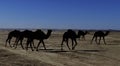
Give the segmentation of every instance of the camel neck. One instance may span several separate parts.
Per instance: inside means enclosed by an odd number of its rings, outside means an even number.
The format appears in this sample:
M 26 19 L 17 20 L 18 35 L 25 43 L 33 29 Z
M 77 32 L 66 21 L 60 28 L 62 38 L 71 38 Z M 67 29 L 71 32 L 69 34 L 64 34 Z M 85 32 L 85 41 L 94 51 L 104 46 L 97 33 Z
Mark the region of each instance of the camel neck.
M 50 36 L 52 31 L 48 31 L 46 35 L 45 39 L 49 38 L 49 36 Z
M 81 37 L 80 36 L 80 34 L 78 30 L 77 38 Z
M 86 35 L 88 32 L 86 30 L 84 34 Z
M 105 34 L 106 37 L 109 33 L 109 32 L 108 30 Z

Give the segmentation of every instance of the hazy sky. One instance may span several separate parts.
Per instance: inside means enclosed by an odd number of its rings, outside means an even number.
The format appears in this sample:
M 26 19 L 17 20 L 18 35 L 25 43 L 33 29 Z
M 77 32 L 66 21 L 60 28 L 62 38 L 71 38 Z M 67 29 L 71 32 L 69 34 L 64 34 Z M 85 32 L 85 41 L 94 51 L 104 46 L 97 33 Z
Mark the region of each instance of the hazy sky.
M 67 29 L 71 28 L 76 29 L 120 29 L 120 0 L 0 0 L 0 28 L 52 28 Z

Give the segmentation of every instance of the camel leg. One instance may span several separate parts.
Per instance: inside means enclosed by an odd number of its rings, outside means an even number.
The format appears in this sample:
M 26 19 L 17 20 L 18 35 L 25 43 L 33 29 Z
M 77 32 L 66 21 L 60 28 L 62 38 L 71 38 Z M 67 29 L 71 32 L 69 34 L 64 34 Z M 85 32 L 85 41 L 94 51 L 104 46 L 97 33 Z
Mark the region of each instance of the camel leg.
M 15 43 L 14 42 L 13 47 L 15 47 L 16 50 L 19 40 L 19 39 L 16 38 Z
M 85 36 L 84 35 L 82 36 L 83 40 L 85 40 Z
M 91 45 L 94 39 L 94 35 L 91 41 Z
M 20 40 L 20 44 L 23 50 L 24 48 L 22 43 L 23 39 L 18 39 L 16 44 L 16 48 L 15 46 L 16 49 L 19 42 Z
M 23 39 L 20 39 L 20 44 L 22 48 L 23 50 L 24 48 L 22 43 Z
M 28 50 L 28 46 L 29 42 L 27 40 L 26 46 L 26 50 Z
M 13 47 L 15 47 L 17 40 L 17 36 L 13 45 Z
M 26 48 L 27 51 L 28 49 L 28 45 L 30 45 L 31 50 L 34 51 L 32 47 L 31 41 L 27 41 Z
M 104 44 L 106 45 L 105 38 L 103 37 Z
M 22 37 L 23 38 L 19 38 L 17 42 L 19 42 L 20 40 L 20 44 L 22 48 L 23 50 L 24 48 L 22 43 L 24 38 Z M 17 44 L 18 44 L 19 43 L 17 43 Z
M 16 45 L 15 48 L 16 49 L 19 42 L 20 40 L 20 44 L 23 50 L 24 48 L 22 44 L 23 39 L 19 39 L 21 38 L 17 39 L 15 45 Z
M 77 43 L 76 39 L 74 39 L 75 43 L 75 44 L 72 48 L 73 51 L 77 45 Z
M 46 50 L 46 47 L 44 41 L 42 39 L 42 43 L 45 50 Z
M 100 36 L 98 44 L 100 45 L 101 38 Z
M 31 39 L 27 39 L 26 48 L 27 51 L 28 49 L 28 45 L 30 45 L 31 50 L 34 51 L 32 47 L 32 44 L 31 44 L 33 40 Z
M 32 41 L 32 44 L 34 48 L 36 48 L 34 44 L 34 41 Z
M 31 44 L 33 48 L 36 48 L 34 44 L 34 41 L 31 41 Z
M 81 36 L 77 39 L 81 40 Z
M 41 40 L 40 40 L 36 48 L 36 51 L 38 51 L 38 48 L 41 42 Z
M 28 40 L 27 38 L 26 49 L 27 50 L 28 50 L 28 46 L 30 42 L 29 38 Z
M 72 48 L 73 50 L 74 43 L 73 39 L 71 39 L 72 41 Z
M 95 40 L 96 44 L 99 43 L 97 42 L 98 38 L 98 37 L 95 37 Z
M 32 40 L 30 43 L 31 50 L 34 51 L 32 45 Z
M 11 43 L 10 45 L 11 40 L 10 38 L 9 43 L 10 47 L 12 48 Z
M 61 50 L 63 50 L 63 43 L 65 40 L 63 38 L 61 45 Z
M 70 50 L 70 48 L 68 44 L 68 39 L 66 39 L 66 44 L 69 50 Z
M 12 48 L 11 44 L 10 46 L 11 39 L 7 39 L 6 41 L 5 48 L 7 46 L 7 42 L 8 42 L 10 47 Z

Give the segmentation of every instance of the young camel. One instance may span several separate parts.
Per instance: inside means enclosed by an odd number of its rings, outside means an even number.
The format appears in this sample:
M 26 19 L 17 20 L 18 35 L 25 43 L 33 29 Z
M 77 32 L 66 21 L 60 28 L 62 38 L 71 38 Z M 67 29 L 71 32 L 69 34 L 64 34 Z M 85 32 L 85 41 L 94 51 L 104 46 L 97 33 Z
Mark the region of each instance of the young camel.
M 66 42 L 68 48 L 70 51 L 70 48 L 68 44 L 68 40 L 71 39 L 72 41 L 72 50 L 74 50 L 77 44 L 76 38 L 79 38 L 79 34 L 77 35 L 73 30 L 69 29 L 70 30 L 66 30 L 68 31 L 63 34 L 63 39 L 61 45 L 61 50 L 63 50 L 63 42 Z M 75 45 L 74 43 L 75 41 Z
M 91 45 L 94 39 L 96 40 L 94 41 L 98 44 L 100 44 L 101 38 L 103 38 L 104 44 L 106 44 L 105 40 L 105 36 L 107 36 L 110 32 L 111 31 L 106 31 L 105 33 L 102 31 L 96 31 L 94 34 L 93 39 L 92 37 Z M 97 43 L 98 38 L 99 36 L 99 42 Z
M 41 42 L 42 42 L 44 48 L 46 51 L 46 47 L 44 43 L 44 39 L 48 39 L 51 34 L 52 30 L 48 30 L 47 34 L 46 34 L 42 31 L 40 30 L 38 30 L 36 31 L 29 36 L 27 42 L 26 49 L 28 49 L 28 45 L 30 44 L 32 46 L 31 44 L 35 38 L 36 39 L 40 41 L 39 42 L 36 48 L 36 51 L 38 51 L 38 48 Z
M 15 30 L 10 32 L 9 32 L 8 36 L 6 40 L 5 46 L 6 48 L 8 42 L 11 48 L 12 46 L 10 45 L 11 41 L 11 40 L 14 36 L 16 38 L 15 42 L 15 44 L 20 36 L 20 31 L 19 30 Z

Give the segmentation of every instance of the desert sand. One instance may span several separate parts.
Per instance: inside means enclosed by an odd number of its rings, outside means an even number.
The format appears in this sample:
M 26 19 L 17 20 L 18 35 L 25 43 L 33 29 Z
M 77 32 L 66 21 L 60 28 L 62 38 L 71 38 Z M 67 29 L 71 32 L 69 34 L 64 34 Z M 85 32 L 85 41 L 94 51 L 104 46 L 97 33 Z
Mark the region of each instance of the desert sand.
M 64 51 L 59 50 L 61 49 L 62 36 L 65 31 L 53 31 L 51 35 L 48 39 L 44 41 L 46 46 L 47 50 L 44 50 L 42 43 L 39 48 L 39 51 L 31 51 L 30 47 L 29 50 L 22 49 L 20 45 L 15 49 L 14 46 L 12 49 L 8 44 L 6 48 L 4 45 L 7 38 L 8 34 L 11 30 L 0 30 L 0 66 L 120 66 L 120 32 L 112 32 L 107 36 L 106 37 L 105 36 L 107 45 L 105 45 L 102 41 L 100 45 L 97 45 L 94 41 L 93 44 L 90 44 L 90 42 L 94 33 L 92 32 L 91 32 L 85 36 L 86 40 L 81 39 L 77 39 L 78 44 L 75 49 L 76 50 L 69 50 L 66 45 L 65 43 L 64 46 Z M 37 45 L 38 41 L 39 40 L 34 40 L 35 45 Z M 26 41 L 26 39 L 25 38 L 23 42 L 23 43 L 25 47 Z M 15 38 L 13 38 L 11 44 L 13 44 L 15 40 Z M 71 46 L 71 41 L 69 41 L 69 45 Z M 44 31 L 45 33 L 47 32 L 45 31 Z

